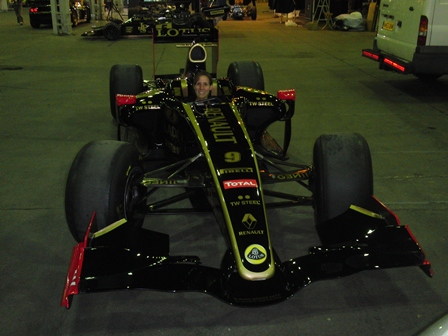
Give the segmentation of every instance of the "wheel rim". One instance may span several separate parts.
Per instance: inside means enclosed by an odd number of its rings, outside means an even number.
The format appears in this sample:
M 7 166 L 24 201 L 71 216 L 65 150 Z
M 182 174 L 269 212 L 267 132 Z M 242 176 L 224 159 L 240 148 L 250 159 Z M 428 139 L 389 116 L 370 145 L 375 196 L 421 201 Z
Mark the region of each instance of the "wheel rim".
M 126 219 L 131 222 L 138 226 L 142 226 L 146 211 L 146 189 L 141 183 L 144 174 L 142 169 L 139 167 L 133 167 L 128 174 L 128 178 L 126 182 L 124 200 L 124 214 Z
M 118 30 L 115 26 L 111 25 L 105 28 L 105 37 L 109 40 L 117 40 L 118 38 Z

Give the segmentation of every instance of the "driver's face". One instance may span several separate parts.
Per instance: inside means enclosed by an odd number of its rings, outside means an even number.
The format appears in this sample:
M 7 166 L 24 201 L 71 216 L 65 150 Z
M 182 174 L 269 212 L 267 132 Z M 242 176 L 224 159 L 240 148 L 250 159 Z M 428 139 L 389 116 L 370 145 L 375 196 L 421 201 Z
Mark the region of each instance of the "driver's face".
M 200 76 L 196 83 L 194 84 L 194 88 L 197 100 L 207 99 L 209 95 L 212 88 L 210 81 L 209 83 L 209 79 L 207 76 L 203 75 L 204 76 Z

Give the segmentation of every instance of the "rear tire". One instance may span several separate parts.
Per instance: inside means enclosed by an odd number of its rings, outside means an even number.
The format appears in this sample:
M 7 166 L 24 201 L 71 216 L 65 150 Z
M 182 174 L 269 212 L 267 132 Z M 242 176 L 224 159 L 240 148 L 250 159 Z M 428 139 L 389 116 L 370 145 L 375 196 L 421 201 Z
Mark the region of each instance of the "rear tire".
M 256 20 L 257 18 L 257 11 L 256 7 L 253 7 L 251 11 L 251 15 L 250 16 L 252 20 Z
M 117 64 L 112 67 L 110 73 L 110 83 L 109 87 L 110 95 L 110 108 L 111 114 L 114 119 L 117 119 L 117 115 L 116 94 L 124 94 L 135 95 L 143 92 L 143 74 L 142 69 L 139 65 L 129 64 Z
M 71 233 L 78 243 L 83 240 L 92 215 L 96 211 L 96 227 L 92 228 L 92 232 L 97 231 L 124 217 L 125 199 L 125 193 L 129 168 L 137 165 L 139 154 L 136 148 L 131 144 L 115 141 L 95 141 L 89 143 L 82 148 L 76 156 L 70 169 L 67 181 L 65 195 L 65 209 L 67 222 Z
M 373 194 L 373 177 L 370 150 L 366 141 L 362 136 L 356 133 L 343 133 L 339 134 L 333 134 L 323 135 L 318 138 L 315 143 L 313 152 L 314 166 L 314 172 L 312 180 L 315 220 L 315 224 L 319 227 L 320 224 L 337 216 L 345 212 L 352 204 L 357 206 L 366 207 Z
M 30 24 L 32 27 L 33 28 L 38 29 L 40 26 L 41 25 L 39 20 L 35 19 L 30 19 Z
M 254 61 L 240 61 L 231 63 L 228 68 L 227 75 L 231 82 L 236 86 L 244 86 L 249 87 L 255 89 L 264 91 L 264 78 L 262 69 L 259 63 Z
M 191 18 L 192 24 L 193 27 L 198 28 L 212 28 L 213 26 L 214 25 L 209 22 L 208 22 L 204 16 L 198 13 L 194 13 Z

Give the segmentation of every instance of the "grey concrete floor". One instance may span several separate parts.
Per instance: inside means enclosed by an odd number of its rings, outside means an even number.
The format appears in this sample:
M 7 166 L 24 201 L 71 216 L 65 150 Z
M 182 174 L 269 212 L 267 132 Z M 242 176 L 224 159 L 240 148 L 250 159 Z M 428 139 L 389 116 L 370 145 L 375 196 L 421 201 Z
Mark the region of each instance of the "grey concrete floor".
M 286 28 L 261 2 L 257 21 L 220 21 L 221 51 L 219 75 L 225 75 L 228 64 L 236 60 L 257 60 L 263 67 L 267 91 L 289 88 L 297 89 L 296 113 L 293 122 L 294 133 L 290 155 L 292 161 L 310 163 L 313 142 L 321 133 L 340 132 L 359 132 L 365 136 L 371 147 L 375 178 L 375 194 L 409 226 L 424 248 L 435 272 L 433 279 L 427 278 L 417 267 L 362 272 L 345 278 L 311 284 L 283 304 L 255 309 L 234 308 L 202 293 L 164 293 L 145 291 L 119 292 L 76 296 L 70 311 L 59 306 L 67 268 L 74 242 L 66 226 L 63 207 L 64 187 L 69 167 L 77 151 L 88 141 L 114 138 L 115 131 L 108 108 L 108 77 L 110 67 L 117 63 L 136 63 L 141 64 L 148 79 L 151 75 L 150 39 L 122 39 L 115 42 L 83 39 L 81 33 L 91 28 L 86 24 L 79 25 L 70 36 L 56 36 L 50 28 L 32 29 L 26 14 L 24 26 L 17 25 L 13 12 L 0 12 L 0 147 L 1 151 L 0 182 L 0 334 L 9 335 L 415 335 L 448 311 L 447 174 L 448 152 L 448 76 L 433 83 L 424 83 L 412 77 L 379 71 L 374 63 L 361 57 L 361 49 L 371 46 L 374 34 L 370 32 L 311 31 L 302 26 Z M 207 263 L 219 262 L 223 242 L 211 216 L 201 215 L 188 220 L 182 217 L 167 217 L 153 225 L 171 236 L 173 253 L 197 254 Z M 274 211 L 270 213 L 273 243 L 282 259 L 304 255 L 308 247 L 318 244 L 310 208 Z M 184 64 L 172 64 L 175 70 Z

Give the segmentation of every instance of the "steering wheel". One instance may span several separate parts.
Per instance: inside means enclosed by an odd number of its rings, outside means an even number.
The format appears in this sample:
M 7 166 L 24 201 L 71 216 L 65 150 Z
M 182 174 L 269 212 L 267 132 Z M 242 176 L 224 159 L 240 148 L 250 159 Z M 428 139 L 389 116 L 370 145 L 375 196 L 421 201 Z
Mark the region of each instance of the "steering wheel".
M 221 98 L 217 97 L 212 97 L 204 99 L 195 101 L 194 100 L 194 104 L 198 106 L 209 105 L 215 105 L 220 104 L 223 102 Z

